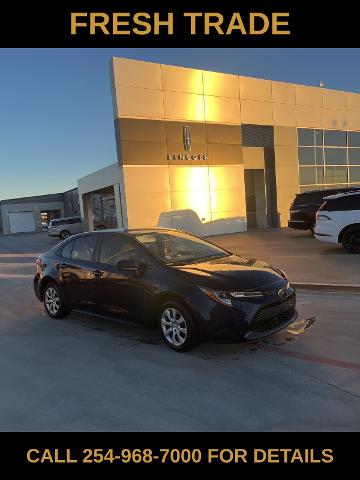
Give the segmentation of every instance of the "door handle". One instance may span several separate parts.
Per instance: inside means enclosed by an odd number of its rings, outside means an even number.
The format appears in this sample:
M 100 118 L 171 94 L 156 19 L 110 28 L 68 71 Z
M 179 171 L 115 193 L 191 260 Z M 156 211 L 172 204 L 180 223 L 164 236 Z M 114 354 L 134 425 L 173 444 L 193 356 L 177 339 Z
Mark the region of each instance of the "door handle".
M 91 272 L 91 276 L 94 278 L 100 278 L 104 275 L 103 274 L 101 271 L 97 270 Z

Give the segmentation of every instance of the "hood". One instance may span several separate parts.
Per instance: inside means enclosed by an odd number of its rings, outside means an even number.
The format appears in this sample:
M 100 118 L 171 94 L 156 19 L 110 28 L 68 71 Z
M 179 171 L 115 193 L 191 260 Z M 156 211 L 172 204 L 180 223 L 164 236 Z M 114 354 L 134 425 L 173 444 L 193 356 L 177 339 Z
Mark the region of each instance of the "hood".
M 257 290 L 266 291 L 282 287 L 286 280 L 281 271 L 275 268 L 270 265 L 255 259 L 251 259 L 235 255 L 232 255 L 228 257 L 183 265 L 174 267 L 199 285 L 219 290 Z

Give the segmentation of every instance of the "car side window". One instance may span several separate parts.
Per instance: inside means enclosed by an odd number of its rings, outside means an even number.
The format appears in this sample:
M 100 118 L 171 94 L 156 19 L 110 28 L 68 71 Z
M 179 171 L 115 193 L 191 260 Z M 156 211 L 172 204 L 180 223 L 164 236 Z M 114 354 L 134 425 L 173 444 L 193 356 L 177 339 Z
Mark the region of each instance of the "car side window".
M 113 265 L 117 265 L 120 260 L 124 263 L 129 262 L 129 265 L 139 262 L 140 253 L 137 247 L 130 239 L 116 235 L 104 235 L 101 247 L 100 249 L 99 262 L 103 264 Z
M 74 241 L 70 241 L 62 248 L 61 253 L 60 252 L 61 257 L 66 258 L 71 258 L 71 255 L 74 244 Z
M 74 242 L 74 245 L 72 250 L 71 259 L 75 260 L 88 261 L 93 261 L 93 255 L 95 250 L 98 237 L 97 235 L 88 235 L 77 238 Z
M 341 197 L 333 199 L 328 199 L 325 204 L 322 210 L 333 211 L 343 211 L 360 210 L 360 195 L 350 195 L 347 197 Z

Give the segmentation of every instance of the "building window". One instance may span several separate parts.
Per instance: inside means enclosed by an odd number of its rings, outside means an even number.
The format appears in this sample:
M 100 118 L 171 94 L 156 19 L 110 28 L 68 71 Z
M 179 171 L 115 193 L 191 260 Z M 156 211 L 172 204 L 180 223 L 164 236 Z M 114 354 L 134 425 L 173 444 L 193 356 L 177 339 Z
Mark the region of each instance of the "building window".
M 360 148 L 349 148 L 348 152 L 349 164 L 350 165 L 360 165 Z
M 114 188 L 111 186 L 90 193 L 91 205 L 93 219 L 93 223 L 94 229 L 109 228 L 117 228 L 116 206 L 115 203 Z
M 347 145 L 347 135 L 345 131 L 324 131 L 324 144 L 325 146 L 329 146 L 346 147 Z
M 355 183 L 360 182 L 360 167 L 351 167 L 350 165 L 349 172 L 349 183 Z
M 348 132 L 348 146 L 351 147 L 360 147 L 360 132 Z
M 325 164 L 328 165 L 346 165 L 347 163 L 347 151 L 344 147 L 343 149 L 339 148 L 325 148 Z
M 342 183 L 340 184 L 346 183 L 348 182 L 347 167 L 339 166 L 328 166 L 330 167 L 326 167 L 325 174 L 325 183 L 330 184 L 337 184 Z
M 298 129 L 298 147 L 300 191 L 327 188 L 352 186 L 360 183 L 360 132 L 351 132 L 336 130 L 302 129 Z

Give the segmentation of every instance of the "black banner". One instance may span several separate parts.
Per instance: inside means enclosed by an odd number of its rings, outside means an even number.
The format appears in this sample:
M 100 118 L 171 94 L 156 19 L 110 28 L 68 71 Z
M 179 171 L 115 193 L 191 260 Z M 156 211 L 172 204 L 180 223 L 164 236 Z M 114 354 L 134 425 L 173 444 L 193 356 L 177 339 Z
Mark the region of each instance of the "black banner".
M 1 8 L 0 46 L 5 47 L 206 47 L 353 47 L 360 45 L 356 34 L 358 27 L 358 18 L 355 9 L 349 1 L 343 2 L 337 6 L 325 1 L 312 2 L 305 0 L 245 0 L 241 1 L 229 0 L 224 1 L 212 0 L 187 0 L 166 2 L 162 0 L 124 0 L 120 1 L 98 0 L 74 0 L 47 3 L 24 2 L 20 4 L 12 2 L 5 3 Z
M 349 433 L 336 434 L 322 433 L 240 433 L 139 433 L 45 433 L 1 434 L 2 444 L 0 455 L 1 466 L 13 469 L 24 469 L 27 473 L 48 474 L 54 470 L 61 471 L 95 468 L 98 473 L 103 469 L 118 473 L 133 470 L 141 470 L 149 473 L 182 469 L 203 472 L 208 469 L 229 473 L 269 472 L 274 473 L 285 472 L 291 475 L 296 472 L 324 474 L 339 473 L 356 466 L 356 436 Z

